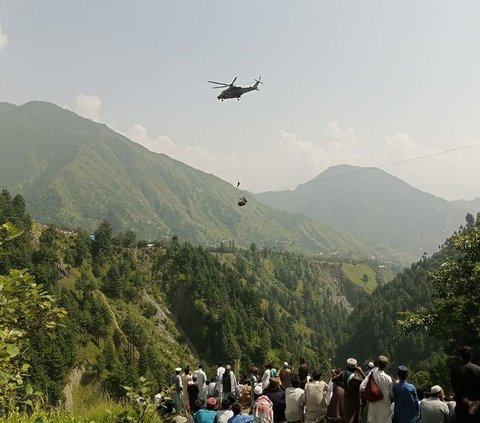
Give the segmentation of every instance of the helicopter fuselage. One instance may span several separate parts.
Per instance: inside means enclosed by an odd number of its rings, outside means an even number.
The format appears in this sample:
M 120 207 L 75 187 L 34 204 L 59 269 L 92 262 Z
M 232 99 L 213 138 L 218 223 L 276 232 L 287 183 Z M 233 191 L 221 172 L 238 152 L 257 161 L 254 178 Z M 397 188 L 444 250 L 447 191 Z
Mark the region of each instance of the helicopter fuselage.
M 237 79 L 236 76 L 230 84 L 221 82 L 211 81 L 207 81 L 218 86 L 211 87 L 215 89 L 221 88 L 220 89 L 226 88 L 217 96 L 217 99 L 222 101 L 226 99 L 231 99 L 236 98 L 239 100 L 242 95 L 246 93 L 251 91 L 258 90 L 258 86 L 261 82 L 261 77 L 256 81 L 254 85 L 247 87 L 242 87 L 233 85 Z
M 231 86 L 221 92 L 219 96 L 216 98 L 222 101 L 225 99 L 233 99 L 235 98 L 240 99 L 241 96 L 246 93 L 254 90 L 258 90 L 258 82 L 253 85 L 254 86 L 246 87 L 241 87 Z

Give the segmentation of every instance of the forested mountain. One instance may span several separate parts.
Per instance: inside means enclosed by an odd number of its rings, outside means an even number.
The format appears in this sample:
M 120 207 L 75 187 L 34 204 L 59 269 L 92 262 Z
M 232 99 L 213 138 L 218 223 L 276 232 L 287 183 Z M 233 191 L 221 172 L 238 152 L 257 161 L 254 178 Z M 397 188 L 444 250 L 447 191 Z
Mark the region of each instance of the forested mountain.
M 470 221 L 432 257 L 424 257 L 386 284 L 378 264 L 323 260 L 264 248 L 260 250 L 254 243 L 247 249 L 239 249 L 231 243 L 212 250 L 171 239 L 150 244 L 138 240 L 132 231 L 114 234 L 108 221 L 101 222 L 92 240 L 84 230 L 71 231 L 53 226 L 32 224 L 22 197 L 3 191 L 0 197 L 0 225 L 9 220 L 24 234 L 0 246 L 0 278 L 15 268 L 28 268 L 37 281 L 59 298 L 59 303 L 69 314 L 54 331 L 55 343 L 43 329 L 29 332 L 29 347 L 24 349 L 31 366 L 29 379 L 35 388 L 47 393 L 52 404 L 72 391 L 70 377 L 73 368 L 82 376 L 78 380 L 107 390 L 111 395 L 122 395 L 121 385 L 134 383 L 140 375 L 145 375 L 157 385 L 166 384 L 173 367 L 195 364 L 199 359 L 208 364 L 207 369 L 212 375 L 213 364 L 220 360 L 232 363 L 238 372 L 271 359 L 275 364 L 285 360 L 294 363 L 303 355 L 311 367 L 326 370 L 332 366 L 342 366 L 348 356 L 355 356 L 362 364 L 383 353 L 390 357 L 392 365 L 405 364 L 412 370 L 412 378 L 422 389 L 438 382 L 448 389 L 449 356 L 457 345 L 464 342 L 479 348 L 478 325 L 478 305 L 480 297 L 477 278 L 479 257 L 480 219 Z M 415 310 L 421 314 L 412 321 L 421 331 L 405 333 L 400 330 L 413 325 L 404 313 Z M 451 317 L 445 314 L 445 307 L 457 310 Z M 434 326 L 435 340 L 424 330 Z M 423 310 L 433 309 L 422 321 Z M 436 275 L 436 285 L 432 286 L 432 270 Z
M 301 213 L 312 218 L 328 223 L 335 227 L 370 241 L 408 250 L 418 257 L 426 251 L 431 255 L 462 222 L 465 212 L 444 200 L 414 188 L 403 181 L 377 168 L 365 168 L 346 165 L 338 165 L 330 168 L 313 179 L 291 191 L 268 192 L 256 195 L 257 199 L 267 205 L 294 213 Z
M 23 235 L 5 244 L 0 255 L 0 277 L 15 268 L 28 268 L 36 281 L 59 298 L 59 304 L 69 313 L 54 332 L 55 342 L 42 330 L 36 330 L 29 334 L 28 362 L 32 365 L 29 378 L 35 388 L 48 393 L 49 401 L 54 403 L 62 397 L 71 369 L 76 369 L 84 382 L 95 382 L 114 395 L 121 395 L 121 385 L 134 383 L 140 375 L 146 376 L 157 385 L 167 385 L 172 368 L 189 364 L 193 367 L 199 359 L 211 365 L 219 360 L 232 363 L 238 371 L 254 364 L 262 366 L 266 360 L 295 362 L 303 355 L 312 366 L 330 367 L 336 344 L 344 334 L 346 317 L 355 304 L 368 294 L 364 279 L 353 277 L 357 264 L 318 260 L 290 253 L 258 248 L 253 244 L 247 249 L 238 249 L 232 243 L 212 251 L 177 240 L 164 240 L 149 247 L 143 240 L 137 243 L 135 234 L 130 231 L 114 234 L 108 221 L 100 222 L 92 241 L 85 230 L 74 231 L 32 223 L 22 196 L 11 197 L 8 191 L 3 191 L 0 197 L 0 226 L 8 220 L 24 231 Z M 385 282 L 374 263 L 370 266 L 358 263 L 358 271 L 373 278 L 376 284 Z
M 90 232 L 104 219 L 108 219 L 116 231 L 133 229 L 140 237 L 151 240 L 177 235 L 180 239 L 200 244 L 218 245 L 224 240 L 232 240 L 245 247 L 253 242 L 260 246 L 267 246 L 285 249 L 339 254 L 388 255 L 388 250 L 364 244 L 351 236 L 308 218 L 293 215 L 264 206 L 252 197 L 218 178 L 190 167 L 165 155 L 153 153 L 102 125 L 80 117 L 71 112 L 46 102 L 31 102 L 22 106 L 0 103 L 0 187 L 23 195 L 28 202 L 32 216 L 39 221 L 84 228 Z M 248 195 L 248 205 L 241 208 L 237 206 L 238 195 Z
M 466 225 L 446 241 L 441 250 L 430 257 L 425 256 L 420 260 L 398 274 L 390 283 L 380 286 L 367 298 L 363 298 L 347 319 L 346 336 L 343 342 L 339 343 L 336 353 L 338 357 L 345 357 L 354 352 L 362 359 L 372 359 L 381 354 L 385 354 L 393 360 L 392 367 L 403 364 L 416 371 L 421 371 L 415 378 L 416 385 L 426 390 L 434 383 L 440 383 L 448 391 L 450 387 L 449 372 L 455 356 L 455 350 L 461 345 L 470 345 L 478 351 L 480 344 L 478 325 L 478 305 L 480 294 L 477 271 L 480 255 L 479 248 L 480 219 L 472 220 L 467 216 Z M 477 352 L 475 362 L 479 362 L 480 358 Z
M 426 278 L 427 272 L 442 263 L 443 254 L 438 253 L 431 258 L 424 258 L 401 272 L 388 284 L 376 289 L 371 296 L 362 300 L 348 317 L 345 342 L 338 346 L 337 353 L 340 357 L 345 357 L 355 352 L 361 360 L 370 360 L 381 354 L 385 354 L 394 359 L 397 364 L 403 364 L 415 368 L 420 361 L 429 357 L 439 344 L 425 335 L 418 335 L 410 337 L 401 336 L 400 330 L 396 325 L 400 312 L 413 309 L 430 304 L 430 294 Z

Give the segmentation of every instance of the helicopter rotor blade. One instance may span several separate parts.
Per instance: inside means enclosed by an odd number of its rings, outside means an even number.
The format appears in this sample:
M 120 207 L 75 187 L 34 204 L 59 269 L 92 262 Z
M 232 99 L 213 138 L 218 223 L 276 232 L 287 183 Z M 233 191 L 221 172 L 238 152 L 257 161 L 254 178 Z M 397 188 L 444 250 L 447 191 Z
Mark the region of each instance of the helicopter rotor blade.
M 233 86 L 233 85 L 237 79 L 237 78 L 236 76 L 230 85 Z
M 211 88 L 213 89 L 223 88 L 230 87 L 230 85 L 229 85 L 225 85 L 221 86 L 217 86 Z
M 207 82 L 219 85 L 229 86 L 231 84 L 218 82 L 212 81 L 207 81 Z

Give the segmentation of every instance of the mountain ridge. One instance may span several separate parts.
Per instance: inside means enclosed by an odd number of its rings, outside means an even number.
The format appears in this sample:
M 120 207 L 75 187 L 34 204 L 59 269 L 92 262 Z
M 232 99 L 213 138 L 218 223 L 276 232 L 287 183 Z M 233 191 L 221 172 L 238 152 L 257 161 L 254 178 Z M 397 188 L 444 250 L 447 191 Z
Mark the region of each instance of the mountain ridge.
M 367 168 L 349 165 L 338 165 L 330 168 L 314 178 L 291 191 L 268 192 L 256 194 L 257 199 L 267 205 L 294 213 L 299 213 L 314 219 L 320 220 L 363 239 L 391 246 L 395 248 L 403 248 L 420 255 L 425 251 L 431 252 L 444 242 L 445 238 L 463 222 L 464 212 L 447 201 L 413 187 L 404 181 L 377 168 Z
M 102 219 L 108 219 L 116 230 L 133 229 L 142 237 L 152 240 L 175 235 L 194 243 L 218 245 L 223 240 L 231 240 L 247 246 L 252 242 L 272 247 L 327 253 L 375 255 L 379 249 L 371 247 L 329 226 L 301 216 L 296 216 L 264 206 L 253 197 L 217 177 L 193 168 L 166 155 L 152 152 L 102 124 L 93 122 L 50 103 L 36 101 L 20 106 L 2 104 L 0 108 L 0 146 L 3 152 L 0 169 L 0 179 L 4 188 L 23 195 L 29 203 L 33 217 L 40 221 L 94 229 Z M 247 195 L 249 201 L 247 207 L 239 208 L 237 204 L 238 195 Z

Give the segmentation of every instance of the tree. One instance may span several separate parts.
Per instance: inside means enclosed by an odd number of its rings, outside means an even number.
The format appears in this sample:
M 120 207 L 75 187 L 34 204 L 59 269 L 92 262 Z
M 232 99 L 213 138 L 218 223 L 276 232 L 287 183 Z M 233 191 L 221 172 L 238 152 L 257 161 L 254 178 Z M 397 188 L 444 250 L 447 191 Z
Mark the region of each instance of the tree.
M 471 229 L 474 225 L 475 224 L 475 220 L 474 216 L 470 213 L 467 213 L 465 217 L 466 225 L 467 229 Z
M 25 406 L 29 404 L 29 396 L 33 391 L 32 387 L 24 382 L 28 374 L 29 366 L 26 360 L 29 343 L 29 334 L 42 329 L 50 330 L 54 328 L 58 319 L 63 317 L 67 314 L 62 307 L 56 306 L 56 298 L 44 291 L 41 285 L 37 285 L 33 277 L 25 270 L 11 269 L 7 275 L 0 275 L 0 324 L 0 414 L 7 414 L 17 408 L 22 401 Z M 0 231 L 0 254 L 3 243 L 19 235 L 19 231 L 9 224 L 3 224 Z
M 60 260 L 57 254 L 57 249 L 55 245 L 55 242 L 57 238 L 57 230 L 53 227 L 47 227 L 40 236 L 40 245 L 38 251 L 35 252 L 33 256 L 34 266 L 34 273 L 36 280 L 48 286 L 55 284 L 61 278 L 60 264 Z
M 107 220 L 103 220 L 94 234 L 94 240 L 92 244 L 92 256 L 95 262 L 101 265 L 107 260 L 111 252 L 112 248 L 112 226 Z
M 126 248 L 134 247 L 136 243 L 136 234 L 135 232 L 131 230 L 126 230 L 128 231 L 119 233 L 113 241 L 117 243 L 117 244 Z
M 80 266 L 83 260 L 87 257 L 90 250 L 90 244 L 91 240 L 87 232 L 83 229 L 79 229 L 76 236 L 74 246 L 74 252 L 75 266 Z
M 446 257 L 445 261 L 437 268 L 429 273 L 429 283 L 432 295 L 432 304 L 412 312 L 404 312 L 399 323 L 404 332 L 409 332 L 425 328 L 432 335 L 439 339 L 444 339 L 453 351 L 455 345 L 464 344 L 480 348 L 480 315 L 478 311 L 480 307 L 480 223 L 478 219 L 473 228 L 467 228 L 450 238 L 449 245 L 454 248 Z
M 92 296 L 92 293 L 97 287 L 95 278 L 94 278 L 85 272 L 83 270 L 77 278 L 76 278 L 74 286 L 81 294 L 82 298 L 88 298 Z
M 8 244 L 4 246 L 4 252 L 9 254 L 3 254 L 0 258 L 0 273 L 5 273 L 11 268 L 31 268 L 31 259 L 32 249 L 30 239 L 30 234 L 32 223 L 30 216 L 26 212 L 25 202 L 22 196 L 18 195 L 12 199 L 8 191 L 3 190 L 0 196 L 0 225 L 9 222 L 19 230 L 23 232 L 22 236 L 15 237 L 11 239 Z

